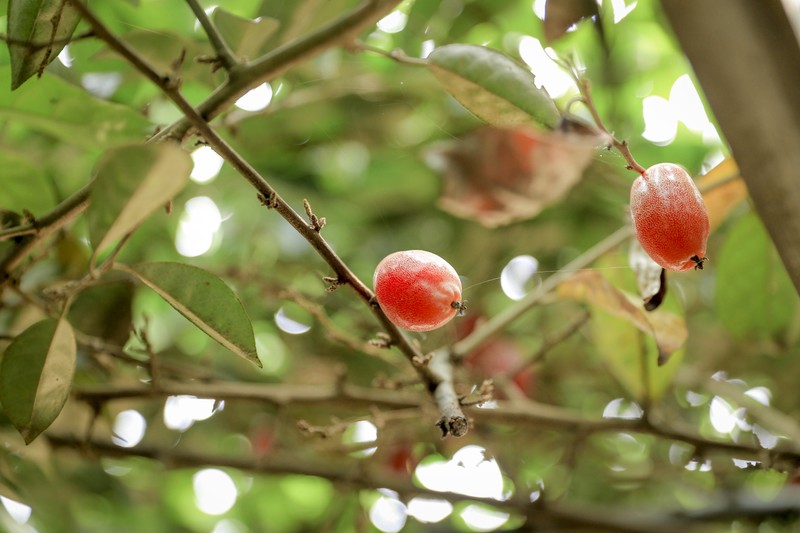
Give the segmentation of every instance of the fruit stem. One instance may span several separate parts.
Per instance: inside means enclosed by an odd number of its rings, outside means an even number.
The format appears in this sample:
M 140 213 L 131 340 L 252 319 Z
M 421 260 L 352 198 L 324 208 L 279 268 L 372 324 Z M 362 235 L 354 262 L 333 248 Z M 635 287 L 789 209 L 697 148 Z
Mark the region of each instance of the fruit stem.
M 598 112 L 591 96 L 591 92 L 590 83 L 588 79 L 579 75 L 574 69 L 570 69 L 581 95 L 580 101 L 582 101 L 587 108 L 598 129 L 607 136 L 612 146 L 621 154 L 628 164 L 625 168 L 635 171 L 647 179 L 645 168 L 638 163 L 634 158 L 629 148 L 627 141 L 621 141 L 614 136 L 605 126 Z

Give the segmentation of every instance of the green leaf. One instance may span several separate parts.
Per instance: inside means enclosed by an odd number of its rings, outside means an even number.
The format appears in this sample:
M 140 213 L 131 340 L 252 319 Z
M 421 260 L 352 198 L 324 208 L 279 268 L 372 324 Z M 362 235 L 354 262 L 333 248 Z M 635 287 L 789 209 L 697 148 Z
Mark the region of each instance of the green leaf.
M 535 123 L 548 128 L 556 128 L 560 115 L 553 101 L 544 89 L 536 88 L 535 76 L 526 68 L 500 52 L 476 45 L 455 44 L 436 48 L 428 57 L 430 69 L 445 89 L 475 115 L 494 126 L 511 127 L 530 124 L 532 117 Z
M 5 351 L 0 368 L 0 401 L 6 414 L 27 443 L 31 442 L 52 423 L 61 411 L 68 397 L 73 376 L 76 366 L 76 345 L 72 328 L 66 320 L 45 319 L 31 326 L 15 338 Z
M 798 312 L 798 297 L 781 261 L 760 220 L 755 214 L 751 213 L 739 220 L 730 231 L 717 257 L 712 257 L 717 273 L 715 306 L 717 314 L 724 326 L 737 338 L 763 338 L 783 331 Z
M 125 106 L 104 101 L 94 97 L 82 89 L 54 76 L 47 76 L 38 82 L 29 86 L 22 92 L 0 91 L 0 118 L 17 123 L 53 136 L 60 140 L 75 146 L 93 150 L 135 140 L 144 139 L 151 127 L 151 123 L 140 114 Z M 5 69 L 0 69 L 0 78 L 8 78 L 9 74 Z
M 241 302 L 234 292 L 219 278 L 204 270 L 188 264 L 169 262 L 141 263 L 132 267 L 116 266 L 120 269 L 132 274 L 157 293 L 168 303 L 218 343 L 257 366 L 262 367 L 256 353 L 255 338 L 250 320 Z
M 253 60 L 262 53 L 269 38 L 276 32 L 280 25 L 277 20 L 267 17 L 263 17 L 253 20 L 237 16 L 221 8 L 217 8 L 212 15 L 213 21 L 220 33 L 231 48 L 237 58 Z
M 190 155 L 174 143 L 147 145 L 132 145 L 114 149 L 106 153 L 96 165 L 94 182 L 92 186 L 91 202 L 86 214 L 89 225 L 90 238 L 95 250 L 95 256 L 105 248 L 133 230 L 155 211 L 161 208 L 187 184 L 192 166 Z
M 66 0 L 9 0 L 8 9 L 8 44 L 11 62 L 11 90 L 15 89 L 36 73 L 41 74 L 45 67 L 56 58 L 72 34 L 80 19 L 79 12 Z M 39 47 L 38 45 L 51 42 L 55 44 Z M 20 43 L 30 43 L 35 46 Z
M 4 149 L 0 149 L 0 178 L 0 188 L 3 192 L 0 198 L 0 209 L 19 210 L 25 209 L 35 214 L 44 214 L 56 205 L 52 183 L 48 180 L 41 165 L 19 153 Z

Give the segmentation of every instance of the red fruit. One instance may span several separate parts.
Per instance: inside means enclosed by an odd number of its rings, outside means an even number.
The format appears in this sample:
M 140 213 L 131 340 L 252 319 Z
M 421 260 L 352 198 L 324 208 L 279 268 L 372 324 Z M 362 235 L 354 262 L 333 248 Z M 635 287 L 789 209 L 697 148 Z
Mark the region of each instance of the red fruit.
M 673 271 L 684 271 L 694 268 L 702 268 L 705 260 L 706 244 L 709 231 L 709 223 L 707 211 L 697 187 L 687 172 L 680 166 L 668 163 L 660 163 L 651 167 L 641 176 L 636 179 L 632 185 L 630 206 L 634 228 L 638 239 L 642 247 L 654 261 L 664 268 Z
M 430 331 L 443 325 L 452 319 L 463 307 L 461 300 L 462 285 L 457 273 L 452 266 L 440 257 L 430 252 L 419 250 L 411 250 L 392 253 L 384 258 L 376 268 L 373 281 L 376 297 L 381 308 L 391 322 L 404 329 L 419 332 Z

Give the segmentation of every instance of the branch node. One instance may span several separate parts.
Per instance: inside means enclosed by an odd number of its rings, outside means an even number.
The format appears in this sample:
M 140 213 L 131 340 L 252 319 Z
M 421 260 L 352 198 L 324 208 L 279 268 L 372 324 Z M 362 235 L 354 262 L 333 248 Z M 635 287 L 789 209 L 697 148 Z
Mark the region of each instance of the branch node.
M 332 292 L 336 291 L 339 287 L 348 283 L 346 279 L 339 277 L 326 276 L 321 279 L 328 285 L 325 290 L 328 292 Z
M 309 227 L 318 233 L 322 230 L 326 223 L 326 219 L 323 217 L 318 217 L 314 214 L 309 201 L 305 198 L 303 202 L 306 213 L 310 221 Z
M 277 195 L 273 190 L 266 195 L 260 193 L 257 195 L 258 199 L 261 204 L 269 209 L 275 209 L 279 206 L 277 198 Z
M 393 345 L 393 341 L 391 336 L 384 332 L 378 332 L 374 338 L 368 341 L 369 344 L 378 348 L 385 349 L 389 349 Z
M 412 358 L 412 363 L 415 367 L 422 368 L 427 366 L 433 357 L 433 352 L 430 352 L 426 354 L 418 354 Z

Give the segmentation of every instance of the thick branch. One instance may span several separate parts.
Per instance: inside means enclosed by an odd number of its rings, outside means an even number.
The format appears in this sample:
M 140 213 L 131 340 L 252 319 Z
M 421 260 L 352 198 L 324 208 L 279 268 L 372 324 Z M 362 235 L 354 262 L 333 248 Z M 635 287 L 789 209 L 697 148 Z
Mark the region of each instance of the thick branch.
M 796 178 L 800 164 L 800 102 L 796 91 L 800 84 L 800 46 L 785 13 L 781 0 L 765 0 L 757 2 L 750 0 L 662 0 L 662 6 L 682 47 L 689 58 L 739 166 L 756 208 L 773 240 L 796 289 L 800 292 L 800 248 L 797 238 L 800 233 L 800 187 Z
M 134 398 L 161 398 L 169 396 L 188 395 L 229 401 L 233 400 L 261 402 L 277 406 L 300 405 L 310 406 L 338 404 L 367 410 L 373 407 L 396 410 L 412 408 L 427 409 L 431 406 L 429 396 L 422 392 L 370 388 L 347 384 L 307 385 L 293 384 L 252 384 L 236 382 L 207 381 L 190 383 L 162 380 L 157 389 L 143 384 L 124 386 L 99 386 L 83 387 L 72 392 L 76 399 L 95 405 L 111 401 Z M 753 444 L 707 439 L 688 429 L 670 427 L 665 424 L 655 424 L 643 419 L 629 419 L 588 417 L 564 408 L 526 400 L 515 402 L 501 402 L 494 409 L 474 408 L 469 411 L 471 416 L 482 422 L 532 428 L 550 427 L 583 434 L 620 431 L 647 434 L 692 445 L 700 453 L 713 450 L 723 451 L 737 457 L 763 460 L 765 455 L 794 464 L 800 464 L 800 451 L 794 447 L 766 450 Z

